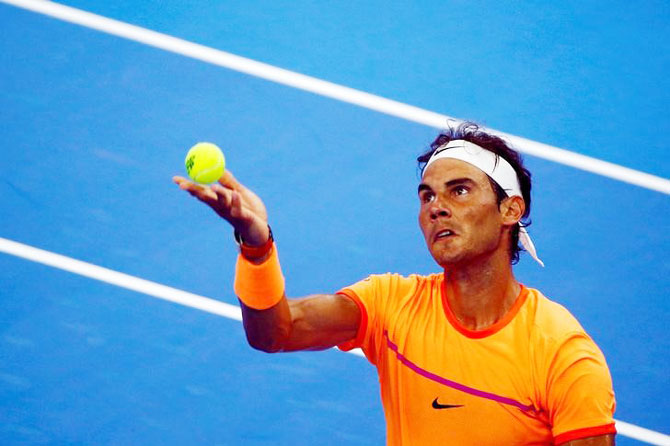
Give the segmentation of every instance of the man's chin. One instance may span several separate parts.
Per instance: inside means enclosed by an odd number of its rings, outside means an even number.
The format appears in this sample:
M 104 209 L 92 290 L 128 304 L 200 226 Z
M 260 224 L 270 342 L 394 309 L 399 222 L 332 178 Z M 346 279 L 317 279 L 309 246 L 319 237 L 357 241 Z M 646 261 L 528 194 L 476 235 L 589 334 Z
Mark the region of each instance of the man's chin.
M 433 253 L 433 258 L 438 265 L 445 269 L 449 269 L 459 265 L 465 261 L 465 257 L 461 254 L 452 254 L 440 253 L 436 255 Z

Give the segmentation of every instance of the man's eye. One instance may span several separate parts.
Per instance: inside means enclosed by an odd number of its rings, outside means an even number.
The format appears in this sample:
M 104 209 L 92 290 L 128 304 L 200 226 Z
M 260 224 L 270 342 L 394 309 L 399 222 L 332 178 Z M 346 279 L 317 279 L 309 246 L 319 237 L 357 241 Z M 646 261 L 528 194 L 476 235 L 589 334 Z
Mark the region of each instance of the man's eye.
M 426 193 L 421 194 L 420 199 L 422 203 L 428 203 L 432 201 L 434 197 L 434 194 L 426 192 Z
M 456 186 L 453 190 L 454 194 L 457 195 L 464 195 L 468 193 L 469 193 L 469 189 L 465 186 Z

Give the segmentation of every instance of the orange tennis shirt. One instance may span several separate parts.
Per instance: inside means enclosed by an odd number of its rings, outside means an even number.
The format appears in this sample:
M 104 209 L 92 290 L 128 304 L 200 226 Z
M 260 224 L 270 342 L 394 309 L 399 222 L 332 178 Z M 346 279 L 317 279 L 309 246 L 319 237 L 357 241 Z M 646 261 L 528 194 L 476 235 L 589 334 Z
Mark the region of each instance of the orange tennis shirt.
M 573 316 L 562 306 L 549 300 L 536 290 L 523 287 L 512 309 L 499 321 L 485 330 L 473 331 L 462 326 L 450 310 L 445 294 L 443 274 L 402 276 L 393 274 L 371 276 L 338 292 L 356 301 L 363 315 L 356 339 L 338 346 L 343 350 L 361 347 L 369 361 L 377 367 L 387 427 L 387 446 L 455 445 L 557 445 L 575 439 L 616 432 L 613 417 L 615 402 L 610 374 L 603 354 Z

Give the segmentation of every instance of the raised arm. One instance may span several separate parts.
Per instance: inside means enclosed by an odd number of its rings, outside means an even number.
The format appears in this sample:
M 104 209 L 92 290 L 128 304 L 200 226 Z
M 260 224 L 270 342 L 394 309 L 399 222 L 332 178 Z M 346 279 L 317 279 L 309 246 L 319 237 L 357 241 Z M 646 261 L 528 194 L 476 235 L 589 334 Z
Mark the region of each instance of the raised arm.
M 355 338 L 360 321 L 360 312 L 358 306 L 350 299 L 343 295 L 314 295 L 299 299 L 287 299 L 284 294 L 277 303 L 267 309 L 254 309 L 240 300 L 246 335 L 251 347 L 268 352 L 307 350 L 322 350 Z M 172 179 L 179 187 L 209 206 L 238 232 L 244 245 L 254 248 L 265 245 L 270 236 L 267 213 L 265 206 L 259 197 L 235 179 L 236 178 L 227 170 L 216 185 L 206 186 L 196 184 L 182 177 L 177 176 Z M 247 254 L 246 260 L 256 265 L 262 265 L 268 261 L 268 254 L 255 255 L 252 248 L 251 255 Z

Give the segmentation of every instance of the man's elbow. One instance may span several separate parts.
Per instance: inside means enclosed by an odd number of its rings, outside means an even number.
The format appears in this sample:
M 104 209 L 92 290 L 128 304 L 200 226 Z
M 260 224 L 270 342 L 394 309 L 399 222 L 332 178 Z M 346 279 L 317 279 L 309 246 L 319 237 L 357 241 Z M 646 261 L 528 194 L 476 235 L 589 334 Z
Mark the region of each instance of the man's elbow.
M 284 349 L 282 343 L 274 339 L 258 339 L 247 335 L 247 340 L 249 344 L 253 349 L 265 352 L 266 353 L 275 353 L 280 352 Z
M 242 305 L 243 325 L 247 341 L 251 347 L 257 350 L 269 353 L 274 353 L 283 351 L 285 346 L 288 342 L 292 329 L 292 322 L 290 318 L 290 313 L 284 315 L 276 308 L 268 310 L 255 310 Z
M 252 348 L 268 353 L 275 353 L 283 351 L 289 336 L 289 331 L 287 327 L 276 327 L 272 330 L 260 330 L 245 326 L 245 332 L 247 341 Z

